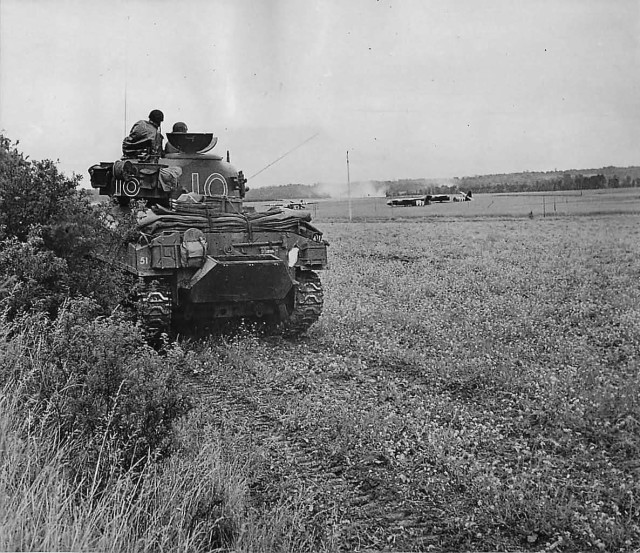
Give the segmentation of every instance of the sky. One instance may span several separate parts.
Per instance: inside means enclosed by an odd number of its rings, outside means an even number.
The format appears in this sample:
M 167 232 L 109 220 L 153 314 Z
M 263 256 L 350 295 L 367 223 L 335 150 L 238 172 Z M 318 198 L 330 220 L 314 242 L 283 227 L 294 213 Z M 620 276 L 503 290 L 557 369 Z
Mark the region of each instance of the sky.
M 213 132 L 219 141 L 212 153 L 230 154 L 231 162 L 249 178 L 249 186 L 328 183 L 417 178 L 445 178 L 470 175 L 640 165 L 640 0 L 295 0 L 0 0 L 0 131 L 33 159 L 58 159 L 61 171 L 86 175 L 91 164 L 120 158 L 122 140 L 134 123 L 156 108 L 165 112 L 164 134 L 176 121 L 186 121 L 191 132 Z

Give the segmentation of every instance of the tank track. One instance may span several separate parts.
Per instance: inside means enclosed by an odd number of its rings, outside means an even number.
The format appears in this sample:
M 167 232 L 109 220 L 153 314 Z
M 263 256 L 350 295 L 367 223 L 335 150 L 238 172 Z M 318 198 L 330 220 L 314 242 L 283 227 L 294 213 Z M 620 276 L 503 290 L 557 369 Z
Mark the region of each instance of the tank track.
M 318 320 L 322 312 L 324 295 L 322 285 L 319 277 L 314 271 L 299 271 L 296 276 L 298 283 L 296 290 L 294 307 L 290 314 L 288 319 L 284 324 L 284 330 L 283 334 L 286 336 L 294 336 L 304 333 L 314 323 Z
M 151 338 L 155 338 L 159 337 L 163 334 L 169 334 L 171 328 L 172 308 L 172 303 L 171 288 L 168 284 L 158 280 L 151 280 L 139 279 L 137 295 L 137 317 L 144 330 Z

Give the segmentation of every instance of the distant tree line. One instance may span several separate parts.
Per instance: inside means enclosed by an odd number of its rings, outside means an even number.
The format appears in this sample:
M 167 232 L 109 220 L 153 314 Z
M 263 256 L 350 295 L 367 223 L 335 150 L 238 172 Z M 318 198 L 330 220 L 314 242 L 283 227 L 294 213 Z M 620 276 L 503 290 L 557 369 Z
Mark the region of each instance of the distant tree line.
M 385 186 L 387 196 L 394 196 L 410 194 L 445 194 L 450 193 L 454 190 L 469 191 L 476 193 L 505 193 L 574 190 L 626 188 L 640 186 L 640 167 L 619 168 L 615 167 L 606 167 L 601 169 L 589 170 L 578 170 L 539 172 L 530 172 L 458 177 L 441 184 L 431 179 L 403 179 L 395 181 L 388 181 L 379 183 Z
M 508 175 L 487 176 L 479 177 L 465 177 L 456 179 L 457 185 L 463 189 L 471 188 L 474 192 L 491 193 L 521 192 L 600 189 L 636 187 L 640 186 L 640 168 L 635 175 L 630 173 L 627 168 L 618 173 L 609 171 L 606 175 L 604 171 L 595 173 L 571 172 L 559 174 L 541 176 L 534 172 L 523 178 L 522 174 L 516 175 L 512 178 Z
M 434 195 L 449 194 L 453 191 L 450 184 L 442 184 L 430 179 L 400 179 L 395 181 L 376 181 L 376 185 L 385 191 L 385 195 L 388 197 L 407 195 L 423 195 L 430 194 Z
M 540 172 L 527 172 L 456 177 L 452 179 L 437 179 L 427 178 L 372 181 L 370 185 L 388 197 L 418 194 L 449 194 L 456 191 L 479 193 L 504 193 L 617 188 L 640 187 L 640 167 L 619 168 L 611 166 L 598 169 L 592 169 Z M 245 198 L 249 201 L 269 201 L 285 199 L 318 199 L 330 197 L 325 186 L 321 184 L 308 185 L 298 184 L 279 185 L 250 189 Z M 339 191 L 342 196 L 347 194 L 346 182 Z M 351 183 L 357 188 L 357 183 Z

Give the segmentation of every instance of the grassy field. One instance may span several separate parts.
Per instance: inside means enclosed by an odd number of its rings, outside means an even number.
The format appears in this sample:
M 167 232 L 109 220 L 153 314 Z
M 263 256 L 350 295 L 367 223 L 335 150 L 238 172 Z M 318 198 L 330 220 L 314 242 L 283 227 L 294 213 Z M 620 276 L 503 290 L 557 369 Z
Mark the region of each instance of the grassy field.
M 352 219 L 356 221 L 377 221 L 434 218 L 455 218 L 516 217 L 531 216 L 535 217 L 615 213 L 640 213 L 640 188 L 596 190 L 506 194 L 476 194 L 472 202 L 446 203 L 417 207 L 391 207 L 386 205 L 387 197 L 353 198 L 351 204 Z M 347 198 L 338 199 L 320 200 L 307 206 L 314 220 L 349 220 L 349 202 Z M 259 209 L 266 209 L 270 202 L 255 202 Z
M 325 312 L 304 338 L 293 340 L 264 336 L 249 329 L 200 341 L 182 340 L 161 354 L 137 343 L 125 324 L 103 319 L 86 325 L 72 313 L 55 322 L 0 332 L 0 359 L 5 373 L 23 375 L 38 394 L 48 386 L 38 374 L 60 377 L 65 385 L 52 396 L 42 414 L 16 400 L 25 390 L 5 388 L 0 401 L 0 550 L 222 551 L 637 551 L 640 547 L 640 230 L 636 191 L 581 195 L 575 213 L 527 216 L 541 196 L 487 196 L 470 203 L 388 209 L 395 219 L 377 213 L 376 198 L 354 202 L 354 223 L 348 223 L 345 203 L 318 203 L 315 221 L 330 243 L 330 270 L 321 273 L 325 291 Z M 88 386 L 101 387 L 106 373 L 117 375 L 122 364 L 146 383 L 142 368 L 174 382 L 176 372 L 197 406 L 178 426 L 171 457 L 143 469 L 110 473 L 111 418 L 91 444 L 99 458 L 79 485 L 67 477 L 74 467 L 93 458 L 51 437 L 51 419 L 65 414 L 57 408 L 68 395 L 75 410 L 89 408 L 77 403 L 66 375 L 99 367 Z M 159 383 L 140 387 L 138 398 L 154 404 L 163 387 Z M 137 425 L 135 404 L 129 405 L 118 425 Z M 94 485 L 99 471 L 108 471 L 104 487 Z
M 630 550 L 640 548 L 640 375 L 640 286 L 640 231 L 637 216 L 622 214 L 574 217 L 416 219 L 404 222 L 323 223 L 330 244 L 332 269 L 322 275 L 327 295 L 324 315 L 303 340 L 292 342 L 249 335 L 198 345 L 198 358 L 215 360 L 201 370 L 212 389 L 206 398 L 211 424 L 226 451 L 247 459 L 250 503 L 267 511 L 284 502 L 295 511 L 297 531 L 290 530 L 287 543 L 314 549 L 343 550 Z M 464 209 L 466 205 L 429 207 Z

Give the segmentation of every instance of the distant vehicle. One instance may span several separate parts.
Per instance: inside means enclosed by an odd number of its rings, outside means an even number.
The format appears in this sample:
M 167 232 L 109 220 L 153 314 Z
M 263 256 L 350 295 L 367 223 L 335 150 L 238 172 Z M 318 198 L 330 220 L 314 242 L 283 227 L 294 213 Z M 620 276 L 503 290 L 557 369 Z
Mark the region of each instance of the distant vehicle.
M 434 202 L 449 202 L 451 198 L 447 195 L 434 195 L 426 194 L 428 195 L 416 196 L 404 196 L 395 198 L 387 201 L 387 205 L 394 207 L 401 207 L 422 206 L 429 205 Z
M 290 201 L 283 206 L 284 207 L 288 209 L 306 209 L 307 203 L 304 199 L 302 199 L 298 201 Z
M 433 196 L 428 196 L 428 200 L 426 200 L 430 203 L 435 202 L 441 203 L 443 202 L 447 202 L 451 201 L 451 197 L 448 195 L 431 195 Z
M 387 206 L 396 207 L 425 206 L 428 202 L 428 195 L 423 195 L 425 196 L 403 197 L 395 198 L 387 201 Z
M 453 201 L 456 202 L 461 202 L 472 201 L 473 199 L 473 195 L 471 191 L 467 193 L 463 192 L 459 192 L 453 197 Z
M 435 202 L 440 203 L 453 201 L 456 202 L 472 200 L 472 192 L 465 193 L 463 192 L 458 192 L 455 196 L 445 195 L 433 195 L 429 194 L 416 196 L 402 196 L 391 199 L 386 202 L 390 207 L 401 207 L 422 206 L 429 205 Z
M 298 210 L 307 209 L 307 206 L 312 204 L 314 202 L 307 202 L 303 199 L 298 201 L 292 200 L 276 200 L 275 202 L 267 204 L 269 208 L 282 208 Z

